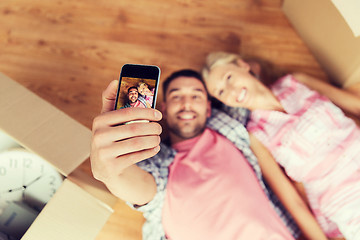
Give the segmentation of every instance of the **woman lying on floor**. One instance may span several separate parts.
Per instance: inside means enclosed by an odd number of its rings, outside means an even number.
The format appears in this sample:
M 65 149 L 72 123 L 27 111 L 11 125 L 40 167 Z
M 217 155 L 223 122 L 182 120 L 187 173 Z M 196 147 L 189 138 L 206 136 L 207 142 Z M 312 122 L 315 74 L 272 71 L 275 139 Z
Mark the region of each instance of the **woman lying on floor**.
M 211 53 L 207 58 L 203 73 L 209 93 L 227 106 L 248 108 L 252 111 L 250 120 L 246 128 L 250 131 L 251 146 L 258 158 L 261 168 L 267 168 L 269 161 L 276 160 L 284 169 L 286 173 L 296 184 L 300 188 L 304 189 L 303 193 L 318 222 L 328 237 L 334 239 L 344 237 L 349 240 L 360 239 L 360 129 L 353 120 L 346 116 L 341 109 L 354 116 L 360 118 L 360 97 L 344 90 L 332 86 L 326 83 L 303 74 L 284 75 L 278 79 L 274 77 L 276 72 L 268 66 L 262 65 L 262 61 L 251 59 L 244 60 L 240 55 L 221 52 Z M 270 184 L 276 176 L 265 176 Z

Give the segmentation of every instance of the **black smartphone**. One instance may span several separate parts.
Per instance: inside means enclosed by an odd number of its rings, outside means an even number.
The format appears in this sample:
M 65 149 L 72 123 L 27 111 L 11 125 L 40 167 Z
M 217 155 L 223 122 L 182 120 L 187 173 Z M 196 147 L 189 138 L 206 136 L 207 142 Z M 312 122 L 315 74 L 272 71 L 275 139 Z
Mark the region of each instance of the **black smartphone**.
M 121 70 L 118 89 L 116 99 L 114 110 L 125 108 L 135 107 L 144 108 L 155 108 L 156 104 L 157 94 L 160 76 L 160 69 L 158 66 L 150 65 L 124 64 Z

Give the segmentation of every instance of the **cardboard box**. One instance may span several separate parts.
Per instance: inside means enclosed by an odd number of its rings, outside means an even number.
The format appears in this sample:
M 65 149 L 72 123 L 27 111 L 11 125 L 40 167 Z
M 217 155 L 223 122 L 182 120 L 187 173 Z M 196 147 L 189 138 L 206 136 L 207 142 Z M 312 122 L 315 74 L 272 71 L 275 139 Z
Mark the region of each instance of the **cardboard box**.
M 360 18 L 359 9 L 355 7 L 360 4 L 355 1 L 321 0 L 284 0 L 283 5 L 283 11 L 298 33 L 307 45 L 312 53 L 327 73 L 333 82 L 345 88 L 352 87 L 360 84 L 360 36 L 358 36 L 360 29 Z M 349 11 L 342 11 L 345 9 Z
M 112 207 L 118 199 L 107 191 L 106 187 L 76 167 L 89 158 L 91 131 L 22 86 L 8 77 L 0 73 L 0 131 L 4 132 L 28 150 L 40 156 L 51 164 L 66 178 L 59 189 L 41 212 L 22 238 L 26 240 L 89 240 L 94 239 L 113 211 Z

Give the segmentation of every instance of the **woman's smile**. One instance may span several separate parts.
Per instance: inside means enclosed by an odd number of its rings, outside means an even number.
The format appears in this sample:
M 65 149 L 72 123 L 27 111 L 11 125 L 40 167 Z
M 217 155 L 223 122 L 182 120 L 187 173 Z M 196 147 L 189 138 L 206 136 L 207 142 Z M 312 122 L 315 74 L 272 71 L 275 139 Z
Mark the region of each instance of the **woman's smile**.
M 243 87 L 240 92 L 237 96 L 236 100 L 238 103 L 242 103 L 245 99 L 247 95 L 247 89 L 244 87 Z

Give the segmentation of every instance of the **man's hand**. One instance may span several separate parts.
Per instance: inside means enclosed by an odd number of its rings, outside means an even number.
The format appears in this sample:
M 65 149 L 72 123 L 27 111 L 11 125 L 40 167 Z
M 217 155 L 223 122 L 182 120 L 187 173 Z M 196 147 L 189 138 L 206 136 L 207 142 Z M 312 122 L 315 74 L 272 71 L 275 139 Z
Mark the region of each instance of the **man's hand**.
M 102 106 L 101 113 L 112 111 L 114 109 L 116 98 L 117 93 L 117 89 L 119 82 L 118 80 L 113 80 L 102 94 Z
M 112 111 L 114 106 L 116 95 L 117 85 L 118 81 L 112 81 L 104 92 L 102 97 L 103 101 L 102 113 L 94 119 L 92 131 L 91 160 L 92 171 L 95 178 L 105 183 L 114 194 L 126 200 L 137 202 L 139 192 L 147 186 L 148 182 L 152 182 L 149 184 L 154 185 L 154 181 L 148 181 L 150 174 L 133 165 L 138 162 L 153 156 L 160 150 L 160 134 L 162 130 L 161 125 L 153 121 L 160 121 L 163 115 L 157 110 L 149 108 L 128 108 Z M 128 192 L 124 195 L 121 189 L 126 189 L 130 188 L 129 184 L 132 180 L 134 193 L 129 196 Z M 151 122 L 137 122 L 130 124 L 123 124 L 134 120 L 147 120 Z

